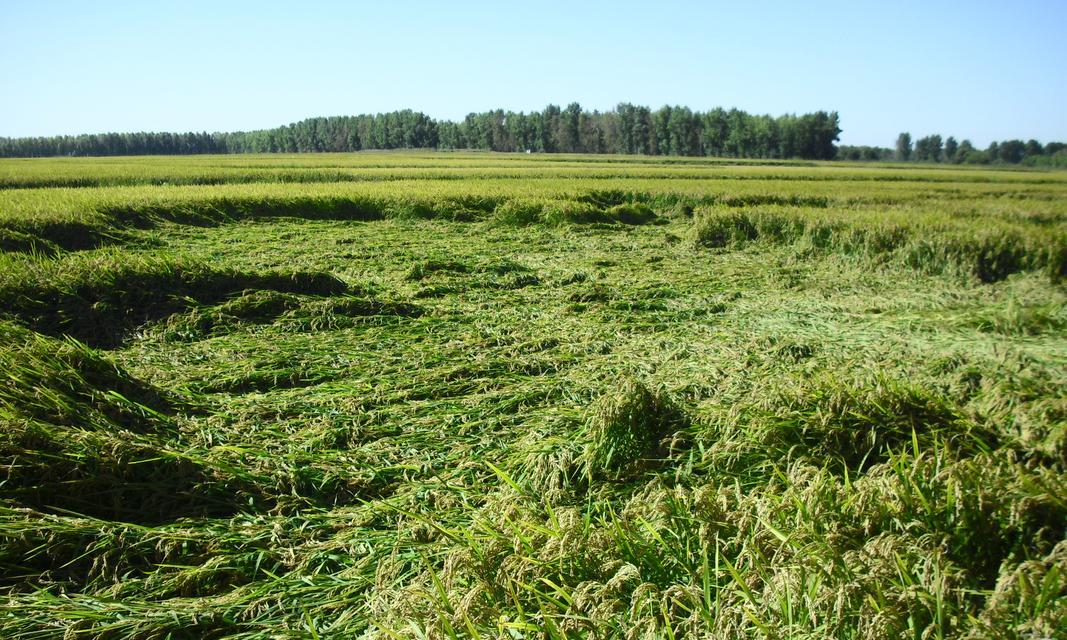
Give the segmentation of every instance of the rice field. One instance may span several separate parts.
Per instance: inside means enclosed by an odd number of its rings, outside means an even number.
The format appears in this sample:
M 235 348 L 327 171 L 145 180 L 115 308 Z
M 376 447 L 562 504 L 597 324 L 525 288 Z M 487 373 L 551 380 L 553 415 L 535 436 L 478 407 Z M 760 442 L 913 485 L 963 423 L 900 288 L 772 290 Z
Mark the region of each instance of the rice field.
M 1067 172 L 710 159 L 452 153 L 348 154 L 0 160 L 0 637 L 17 639 L 540 638 L 1067 638 Z

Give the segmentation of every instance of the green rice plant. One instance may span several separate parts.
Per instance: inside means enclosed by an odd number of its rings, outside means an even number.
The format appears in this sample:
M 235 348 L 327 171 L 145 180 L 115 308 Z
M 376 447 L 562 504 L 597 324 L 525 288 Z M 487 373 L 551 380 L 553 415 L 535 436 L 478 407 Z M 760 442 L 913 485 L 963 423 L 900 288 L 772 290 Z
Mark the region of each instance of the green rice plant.
M 648 206 L 640 203 L 624 203 L 612 207 L 606 210 L 605 214 L 610 220 L 624 224 L 633 225 L 638 225 L 651 223 L 659 219 L 654 211 Z
M 520 226 L 539 223 L 542 219 L 544 204 L 536 201 L 511 199 L 503 202 L 497 206 L 493 213 L 493 221 L 498 224 Z
M 917 447 L 924 450 L 936 444 L 946 446 L 960 455 L 971 455 L 996 447 L 998 443 L 996 432 L 969 419 L 946 398 L 905 381 L 882 376 L 851 378 L 828 373 L 801 382 L 795 386 L 767 396 L 751 406 L 743 405 L 734 409 L 747 437 L 753 438 L 752 446 L 775 452 L 786 458 L 799 455 L 833 466 L 841 465 L 845 471 L 863 471 L 889 458 L 895 451 Z M 737 427 L 727 424 L 723 428 L 730 430 Z
M 53 256 L 60 250 L 55 244 L 49 241 L 21 231 L 0 227 L 0 252 L 15 252 L 33 254 L 44 256 Z
M 874 221 L 865 216 L 852 219 L 836 214 L 796 213 L 780 209 L 733 209 L 703 208 L 698 210 L 690 236 L 695 246 L 710 248 L 740 247 L 752 242 L 795 245 L 802 250 L 855 256 L 874 261 L 894 261 L 928 273 L 962 273 L 987 283 L 1000 281 L 1017 272 L 1029 270 L 1044 271 L 1055 281 L 1061 268 L 1061 236 L 1031 229 L 1024 230 L 1008 226 L 999 221 L 994 228 L 975 233 L 973 229 L 950 228 L 941 221 L 927 225 L 919 222 L 892 223 L 888 220 Z
M 147 322 L 160 319 L 197 303 L 213 303 L 249 289 L 269 289 L 280 292 L 296 292 L 323 295 L 340 294 L 348 289 L 345 283 L 326 273 L 247 273 L 218 269 L 185 258 L 141 256 L 135 258 L 114 251 L 78 255 L 52 262 L 23 261 L 21 272 L 9 271 L 0 276 L 1 312 L 18 319 L 38 331 L 54 335 L 70 335 L 95 346 L 116 347 L 132 331 Z
M 1029 635 L 1056 637 L 1067 623 L 1067 613 L 1063 603 L 1067 590 L 1067 579 L 1064 575 L 1066 545 L 1062 541 L 1044 558 L 1029 560 L 1020 564 L 1009 574 L 1002 576 L 998 581 L 995 590 L 988 599 L 978 621 L 980 632 L 992 635 L 1007 634 L 1011 637 L 1023 638 Z
M 658 217 L 646 204 L 626 202 L 603 208 L 596 197 L 587 199 L 508 200 L 498 206 L 494 212 L 493 218 L 496 223 L 520 226 L 539 223 L 555 226 L 571 224 L 618 223 L 633 225 L 645 224 L 655 221 Z
M 830 455 L 840 455 L 849 465 L 861 465 L 872 456 L 884 456 L 893 450 L 923 438 L 922 444 L 929 443 L 931 438 L 942 438 L 959 451 L 978 451 L 996 444 L 995 434 L 988 429 L 968 422 L 948 400 L 899 380 L 880 378 L 855 382 L 831 377 L 827 379 L 815 379 L 801 390 L 799 395 L 786 399 L 782 407 L 788 416 L 797 408 L 803 415 L 811 406 L 815 411 L 803 418 L 799 440 L 825 447 Z M 796 436 L 784 435 L 788 440 Z
M 375 298 L 348 295 L 325 297 L 288 294 L 270 290 L 262 290 L 243 294 L 216 305 L 194 307 L 187 312 L 174 314 L 148 330 L 147 334 L 173 341 L 195 341 L 223 335 L 254 326 L 274 326 L 295 332 L 313 332 L 354 326 L 362 319 L 386 316 L 413 317 L 424 313 L 420 307 L 407 303 L 383 301 Z
M 1060 495 L 1063 479 L 1046 471 L 1030 474 L 1021 469 L 1002 453 L 985 454 L 951 463 L 939 456 L 921 453 L 906 452 L 895 456 L 859 482 L 862 488 L 858 503 L 850 508 L 861 512 L 862 532 L 866 535 L 880 531 L 902 535 L 909 526 L 918 527 L 939 543 L 949 558 L 966 572 L 964 578 L 976 588 L 992 590 L 1005 562 L 1015 564 L 1050 553 L 1063 537 L 1067 523 L 1067 506 Z
M 614 477 L 629 470 L 636 463 L 653 459 L 660 454 L 662 440 L 685 423 L 684 414 L 661 392 L 653 391 L 639 381 L 624 379 L 615 392 L 600 399 L 591 410 L 587 431 L 588 442 L 582 455 L 582 464 L 588 477 Z
M 979 168 L 740 163 L 727 159 L 414 152 L 169 158 L 56 159 L 0 162 L 0 273 L 0 533 L 0 637 L 432 638 L 912 638 L 1057 636 L 1065 609 L 1063 549 L 1067 526 L 1067 345 L 1061 320 L 1067 173 Z
M 588 203 L 570 200 L 546 201 L 541 212 L 541 221 L 549 225 L 558 226 L 568 224 L 588 224 L 608 221 L 612 218 L 603 211 L 592 204 Z
M 0 421 L 4 426 L 0 452 L 4 473 L 5 497 L 31 505 L 142 520 L 192 508 L 207 513 L 234 508 L 199 488 L 210 483 L 210 474 L 191 458 L 163 445 L 178 436 L 173 414 L 183 401 L 134 378 L 95 351 L 71 339 L 56 341 L 7 323 L 0 326 L 5 346 L 0 352 L 0 365 L 5 373 L 0 389 Z
M 8 418 L 21 418 L 95 430 L 104 430 L 117 426 L 141 433 L 174 428 L 164 414 L 171 413 L 181 404 L 179 400 L 131 376 L 94 350 L 72 339 L 54 340 L 7 322 L 0 324 L 0 367 L 4 372 L 4 383 L 0 388 L 0 401 Z
M 699 246 L 711 248 L 722 248 L 741 244 L 754 240 L 758 237 L 758 230 L 746 214 L 735 212 L 726 214 L 703 218 L 699 222 L 694 228 L 693 241 Z M 782 237 L 780 233 L 775 235 Z
M 443 260 L 427 260 L 411 265 L 405 279 L 415 281 L 420 281 L 436 273 L 456 273 L 460 274 L 469 272 L 470 268 L 466 265 L 457 261 Z
M 1067 307 L 1061 304 L 1048 304 L 1025 306 L 1010 301 L 1006 306 L 969 315 L 962 319 L 962 323 L 983 332 L 1023 336 L 1033 336 L 1060 331 L 1067 329 Z

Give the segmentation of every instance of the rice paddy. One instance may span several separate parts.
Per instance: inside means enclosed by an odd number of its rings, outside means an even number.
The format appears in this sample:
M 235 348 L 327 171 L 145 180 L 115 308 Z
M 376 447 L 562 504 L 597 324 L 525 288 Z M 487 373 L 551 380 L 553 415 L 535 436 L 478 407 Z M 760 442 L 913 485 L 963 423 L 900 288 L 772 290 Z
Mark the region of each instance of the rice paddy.
M 1067 173 L 908 166 L 525 154 L 364 153 L 0 161 L 0 638 L 366 638 L 1064 638 L 1067 624 Z

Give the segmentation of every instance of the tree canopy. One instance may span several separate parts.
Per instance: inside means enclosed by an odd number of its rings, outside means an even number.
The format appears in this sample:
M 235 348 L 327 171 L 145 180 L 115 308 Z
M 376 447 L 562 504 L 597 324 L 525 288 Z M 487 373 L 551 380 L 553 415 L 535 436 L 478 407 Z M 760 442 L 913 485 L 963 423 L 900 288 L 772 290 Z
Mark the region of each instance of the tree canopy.
M 993 142 L 986 150 L 976 149 L 969 140 L 932 134 L 915 139 L 905 131 L 898 136 L 894 147 L 836 145 L 841 131 L 838 113 L 822 111 L 800 115 L 755 115 L 736 109 L 715 108 L 701 113 L 684 106 L 664 106 L 656 110 L 625 102 L 608 111 L 585 110 L 576 102 L 563 107 L 550 104 L 541 111 L 523 112 L 496 110 L 469 114 L 460 121 L 436 120 L 423 113 L 410 110 L 352 116 L 317 117 L 270 129 L 221 133 L 193 132 L 180 133 L 160 132 L 111 133 L 45 137 L 0 138 L 0 157 L 95 156 L 307 152 L 347 152 L 365 150 L 413 149 L 480 150 L 515 152 L 706 156 L 742 158 L 886 161 L 969 164 L 1020 164 L 1030 166 L 1067 167 L 1067 143 L 1012 140 Z
M 968 138 L 958 142 L 952 135 L 943 140 L 940 134 L 932 134 L 915 140 L 913 148 L 911 135 L 905 132 L 898 136 L 895 149 L 861 146 L 838 146 L 837 159 L 875 161 L 887 160 L 958 164 L 1014 164 L 1037 167 L 1067 168 L 1067 144 L 1058 142 L 1041 143 L 1032 139 L 1027 141 L 1017 140 L 993 141 L 986 150 L 977 149 Z
M 800 115 L 753 115 L 740 110 L 716 108 L 702 113 L 683 106 L 664 106 L 657 110 L 624 102 L 608 112 L 584 110 L 577 102 L 562 108 L 554 104 L 530 113 L 497 110 L 469 114 L 462 121 L 435 120 L 423 113 L 407 110 L 377 114 L 312 118 L 272 129 L 225 133 L 114 133 L 28 138 L 0 138 L 0 157 L 141 155 L 164 154 L 305 152 L 343 152 L 370 149 L 466 149 L 508 151 L 604 153 L 730 157 L 834 159 L 840 130 L 838 113 L 821 111 Z

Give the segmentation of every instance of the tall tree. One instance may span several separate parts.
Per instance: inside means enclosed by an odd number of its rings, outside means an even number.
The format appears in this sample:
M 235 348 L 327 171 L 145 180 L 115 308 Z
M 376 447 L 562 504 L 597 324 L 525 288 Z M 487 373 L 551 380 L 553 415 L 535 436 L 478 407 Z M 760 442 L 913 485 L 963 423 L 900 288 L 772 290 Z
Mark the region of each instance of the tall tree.
M 911 158 L 912 150 L 912 143 L 910 133 L 904 132 L 898 135 L 896 143 L 896 159 L 899 161 L 906 161 Z
M 945 141 L 944 150 L 945 161 L 955 164 L 959 146 L 956 140 L 953 136 L 949 136 Z
M 754 115 L 736 109 L 695 112 L 685 106 L 664 106 L 656 111 L 624 102 L 609 112 L 584 111 L 577 102 L 563 108 L 553 105 L 529 114 L 500 110 L 471 113 L 460 121 L 435 120 L 423 113 L 407 110 L 385 113 L 308 119 L 272 129 L 211 134 L 204 132 L 173 133 L 161 132 L 104 133 L 44 138 L 0 139 L 0 156 L 106 155 L 287 152 L 343 152 L 374 149 L 439 148 L 508 151 L 528 149 L 541 152 L 574 151 L 593 153 L 621 153 L 758 157 L 800 157 L 818 159 L 834 158 L 840 126 L 836 111 L 784 116 Z
M 941 136 L 936 134 L 921 138 L 915 142 L 914 153 L 915 159 L 922 162 L 936 162 L 940 161 L 942 146 L 942 141 Z
M 558 137 L 560 150 L 566 152 L 579 152 L 582 150 L 580 146 L 580 124 L 582 110 L 577 101 L 569 104 L 560 116 Z

